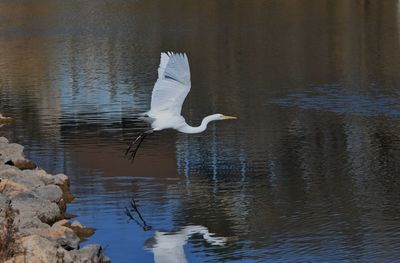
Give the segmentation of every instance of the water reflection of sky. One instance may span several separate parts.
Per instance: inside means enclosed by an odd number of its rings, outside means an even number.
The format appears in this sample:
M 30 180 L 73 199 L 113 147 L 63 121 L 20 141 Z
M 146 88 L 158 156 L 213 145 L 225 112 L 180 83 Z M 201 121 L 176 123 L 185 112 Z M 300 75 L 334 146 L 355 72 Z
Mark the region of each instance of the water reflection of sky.
M 134 62 L 127 63 L 121 56 L 121 53 L 104 55 L 100 52 L 105 52 L 109 47 L 106 39 L 94 39 L 90 38 L 86 40 L 71 38 L 65 42 L 61 42 L 62 46 L 57 47 L 61 52 L 56 53 L 59 57 L 58 63 L 59 75 L 60 77 L 55 84 L 61 90 L 61 102 L 63 113 L 68 114 L 82 115 L 84 119 L 84 112 L 96 112 L 98 115 L 94 120 L 103 118 L 105 120 L 120 120 L 123 113 L 141 112 L 146 110 L 149 99 L 149 91 L 153 86 L 143 82 L 139 74 L 139 81 L 130 75 L 121 74 L 121 67 L 125 67 L 129 65 L 130 70 L 134 71 L 136 67 Z M 94 40 L 99 46 L 93 47 Z M 82 56 L 82 49 L 86 50 Z M 135 59 L 135 57 L 130 57 L 130 59 Z
M 377 94 L 363 95 L 350 92 L 350 94 L 342 87 L 335 85 L 325 85 L 327 86 L 308 89 L 306 92 L 289 94 L 288 98 L 272 100 L 272 103 L 283 106 L 292 107 L 297 107 L 301 109 L 307 109 L 332 112 L 339 114 L 353 114 L 368 117 L 374 117 L 378 116 L 395 118 L 400 116 L 400 110 L 398 93 L 391 96 L 385 95 L 378 91 L 374 92 Z
M 176 145 L 176 157 L 178 173 L 188 176 L 192 173 L 206 172 L 207 174 L 211 174 L 214 179 L 217 175 L 222 176 L 225 174 L 232 176 L 235 174 L 245 177 L 247 169 L 246 156 L 243 148 L 238 148 L 236 144 L 232 144 L 231 148 L 226 147 L 224 136 L 217 137 L 216 127 L 213 126 L 209 136 L 206 138 L 200 136 L 180 135 L 178 137 Z

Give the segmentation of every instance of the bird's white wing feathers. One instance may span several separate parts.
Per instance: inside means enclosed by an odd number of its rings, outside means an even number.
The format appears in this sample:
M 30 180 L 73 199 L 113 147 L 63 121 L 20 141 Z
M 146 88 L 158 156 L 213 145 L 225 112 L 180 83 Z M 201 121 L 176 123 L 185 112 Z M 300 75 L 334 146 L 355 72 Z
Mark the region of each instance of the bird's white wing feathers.
M 162 78 L 162 76 L 164 76 L 165 69 L 169 60 L 169 55 L 168 57 L 167 53 L 161 53 L 160 64 L 158 70 L 158 79 Z
M 169 52 L 167 53 L 161 53 L 161 58 L 158 70 L 158 78 L 156 82 L 152 94 L 150 113 L 156 113 L 162 111 L 168 111 L 173 114 L 180 115 L 182 106 L 185 99 L 190 90 L 191 85 L 190 80 L 190 71 L 188 59 L 186 54 L 174 53 Z

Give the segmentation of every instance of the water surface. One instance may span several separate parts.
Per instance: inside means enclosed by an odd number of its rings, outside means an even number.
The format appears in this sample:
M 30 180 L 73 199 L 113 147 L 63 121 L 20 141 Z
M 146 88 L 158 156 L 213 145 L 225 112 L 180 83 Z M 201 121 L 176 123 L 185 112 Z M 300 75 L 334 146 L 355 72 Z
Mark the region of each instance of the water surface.
M 79 221 L 98 230 L 86 243 L 100 242 L 114 262 L 152 262 L 169 251 L 190 262 L 279 262 L 396 261 L 400 256 L 400 120 L 399 94 L 400 76 L 400 9 L 398 1 L 322 1 L 318 0 L 240 1 L 73 1 L 20 1 L 0 2 L 0 113 L 17 118 L 15 125 L 2 127 L 0 133 L 13 141 L 23 144 L 28 157 L 50 172 L 69 174 L 75 199 L 69 207 L 69 212 L 78 214 Z M 184 105 L 183 114 L 190 124 L 199 124 L 204 115 L 222 113 L 240 117 L 237 121 L 212 123 L 205 133 L 194 135 L 179 134 L 174 131 L 164 131 L 152 136 L 143 144 L 133 165 L 122 156 L 127 144 L 148 127 L 134 116 L 148 109 L 161 51 L 187 52 L 191 67 L 192 89 Z M 142 215 L 153 229 L 145 231 L 123 213 L 131 198 L 135 198 Z

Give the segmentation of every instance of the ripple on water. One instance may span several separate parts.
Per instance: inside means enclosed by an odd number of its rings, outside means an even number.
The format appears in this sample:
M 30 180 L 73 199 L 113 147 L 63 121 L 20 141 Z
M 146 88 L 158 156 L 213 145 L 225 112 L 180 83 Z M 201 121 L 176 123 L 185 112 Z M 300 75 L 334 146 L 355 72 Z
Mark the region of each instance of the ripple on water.
M 400 107 L 398 103 L 399 98 L 399 94 L 397 93 L 390 96 L 377 92 L 370 94 L 366 94 L 349 91 L 338 85 L 327 85 L 320 87 L 312 87 L 304 93 L 293 93 L 288 95 L 288 98 L 280 99 L 275 99 L 271 101 L 274 104 L 290 107 L 297 107 L 301 109 L 310 109 L 322 111 L 327 111 L 339 114 L 352 114 L 367 117 L 376 117 L 381 116 L 393 118 L 400 116 Z

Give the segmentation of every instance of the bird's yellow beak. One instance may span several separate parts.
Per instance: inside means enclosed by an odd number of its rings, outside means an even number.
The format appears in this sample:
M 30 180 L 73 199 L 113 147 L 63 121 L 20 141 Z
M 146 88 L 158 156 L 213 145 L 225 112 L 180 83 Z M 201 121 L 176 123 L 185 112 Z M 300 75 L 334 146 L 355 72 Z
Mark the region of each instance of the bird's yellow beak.
M 231 119 L 237 119 L 237 117 L 232 116 L 228 116 L 224 115 L 223 118 L 224 120 Z

